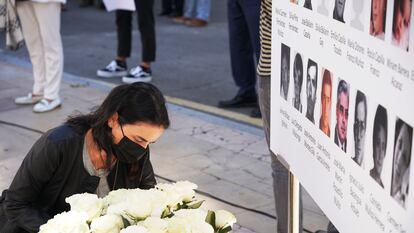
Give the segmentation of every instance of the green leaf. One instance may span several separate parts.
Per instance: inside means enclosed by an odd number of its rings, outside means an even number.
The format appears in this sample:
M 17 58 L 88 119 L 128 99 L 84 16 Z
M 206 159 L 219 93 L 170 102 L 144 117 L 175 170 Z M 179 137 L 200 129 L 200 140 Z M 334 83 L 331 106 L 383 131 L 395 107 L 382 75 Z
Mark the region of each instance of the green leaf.
M 230 226 L 226 226 L 228 227 L 223 227 L 218 230 L 218 233 L 226 233 L 231 231 L 232 229 L 232 227 Z
M 210 210 L 209 210 L 206 217 L 205 222 L 209 223 L 214 229 L 216 232 L 215 219 L 215 212 Z
M 130 223 L 125 217 L 121 216 L 123 222 L 124 228 L 125 228 L 131 225 Z
M 170 208 L 167 207 L 167 209 L 166 207 L 162 213 L 161 218 L 170 218 L 174 215 L 171 211 Z
M 188 205 L 187 203 L 188 209 L 197 209 L 201 206 L 204 201 L 203 199 L 202 201 L 190 203 Z

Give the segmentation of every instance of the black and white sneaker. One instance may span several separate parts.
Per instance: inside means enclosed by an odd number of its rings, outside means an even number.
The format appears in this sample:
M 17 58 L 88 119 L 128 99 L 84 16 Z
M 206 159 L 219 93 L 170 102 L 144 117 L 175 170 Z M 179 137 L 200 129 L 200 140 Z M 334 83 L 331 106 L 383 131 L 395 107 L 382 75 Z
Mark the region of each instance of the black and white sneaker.
M 97 76 L 104 78 L 122 77 L 128 74 L 127 69 L 126 63 L 115 60 L 114 60 L 110 62 L 105 68 L 97 70 Z
M 131 69 L 128 75 L 124 76 L 121 80 L 125 83 L 144 82 L 151 82 L 152 78 L 152 73 L 150 68 L 144 68 L 140 66 L 138 66 L 136 67 Z

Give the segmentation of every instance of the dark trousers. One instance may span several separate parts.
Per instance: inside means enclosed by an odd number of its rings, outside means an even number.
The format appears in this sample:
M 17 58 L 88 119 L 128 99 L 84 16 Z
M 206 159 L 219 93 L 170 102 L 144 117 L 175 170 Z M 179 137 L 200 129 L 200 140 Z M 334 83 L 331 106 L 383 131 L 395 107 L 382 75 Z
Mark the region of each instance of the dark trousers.
M 154 0 L 135 0 L 136 9 L 138 14 L 138 26 L 140 33 L 141 38 L 142 54 L 142 61 L 147 62 L 151 62 L 155 60 L 156 45 L 154 13 L 153 12 Z M 132 13 L 134 12 L 123 10 L 116 10 L 116 19 L 118 42 L 118 50 L 117 55 L 121 57 L 130 57 L 131 51 L 132 23 Z
M 162 0 L 162 11 L 165 12 L 174 12 L 178 14 L 176 15 L 183 15 L 184 1 L 185 0 Z
M 243 97 L 255 97 L 256 95 L 255 89 L 256 77 L 256 63 L 259 59 L 260 53 L 259 24 L 260 16 L 260 8 L 261 0 L 227 0 L 230 47 L 231 65 L 233 77 L 236 84 L 239 88 L 237 95 Z

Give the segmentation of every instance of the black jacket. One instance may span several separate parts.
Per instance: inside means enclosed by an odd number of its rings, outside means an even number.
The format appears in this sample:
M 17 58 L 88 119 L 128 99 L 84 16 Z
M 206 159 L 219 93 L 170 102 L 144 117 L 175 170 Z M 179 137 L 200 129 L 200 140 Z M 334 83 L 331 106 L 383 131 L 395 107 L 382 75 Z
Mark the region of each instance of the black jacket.
M 15 233 L 38 232 L 40 226 L 55 215 L 64 211 L 68 211 L 70 206 L 65 202 L 65 198 L 77 193 L 82 193 L 86 192 L 93 193 L 95 192 L 99 182 L 99 177 L 89 175 L 85 169 L 82 158 L 84 139 L 84 134 L 76 132 L 69 125 L 63 125 L 49 131 L 40 138 L 33 146 L 23 161 L 8 190 L 3 191 L 0 201 L 0 233 Z M 129 165 L 119 162 L 113 168 L 110 172 L 107 179 L 110 189 L 131 188 L 139 188 L 146 189 L 154 187 L 156 183 L 152 166 L 148 156 L 145 157 L 139 161 L 139 174 L 135 179 L 131 179 L 128 175 Z

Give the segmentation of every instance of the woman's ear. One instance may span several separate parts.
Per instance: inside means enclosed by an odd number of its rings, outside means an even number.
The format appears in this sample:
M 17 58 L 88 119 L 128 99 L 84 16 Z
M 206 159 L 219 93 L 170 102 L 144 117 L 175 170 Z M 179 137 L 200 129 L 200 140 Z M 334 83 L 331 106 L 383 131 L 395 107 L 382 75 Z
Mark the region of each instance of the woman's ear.
M 117 112 L 115 112 L 108 120 L 108 126 L 111 128 L 115 127 L 118 122 L 118 119 L 119 117 Z

